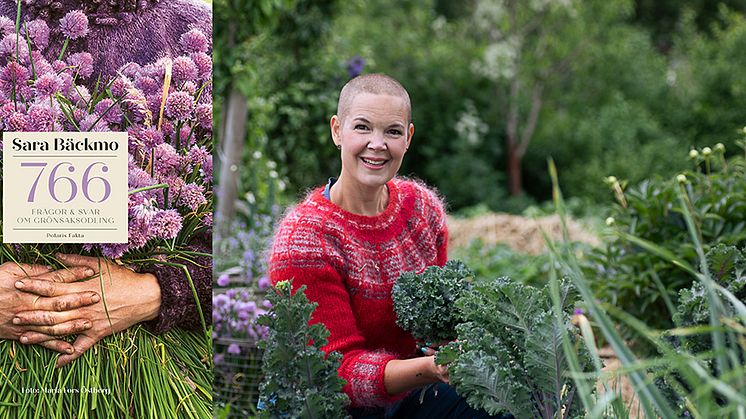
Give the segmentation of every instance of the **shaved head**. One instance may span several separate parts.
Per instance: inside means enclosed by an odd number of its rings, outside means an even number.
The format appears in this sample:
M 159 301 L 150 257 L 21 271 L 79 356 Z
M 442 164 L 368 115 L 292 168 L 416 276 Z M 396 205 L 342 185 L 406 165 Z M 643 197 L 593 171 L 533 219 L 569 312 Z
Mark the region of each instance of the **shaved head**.
M 411 120 L 411 102 L 407 91 L 398 81 L 389 76 L 382 74 L 364 74 L 356 77 L 350 80 L 342 89 L 340 93 L 337 110 L 337 114 L 342 121 L 346 117 L 354 98 L 361 93 L 366 93 L 398 97 L 404 100 L 409 120 L 407 123 Z

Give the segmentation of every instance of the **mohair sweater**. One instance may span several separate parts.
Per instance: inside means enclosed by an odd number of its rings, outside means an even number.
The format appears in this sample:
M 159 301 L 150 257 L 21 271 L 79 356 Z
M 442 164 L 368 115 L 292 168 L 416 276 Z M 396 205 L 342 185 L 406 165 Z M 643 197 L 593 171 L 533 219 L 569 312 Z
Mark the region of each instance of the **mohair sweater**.
M 310 323 L 322 322 L 331 333 L 324 351 L 339 351 L 343 356 L 338 375 L 348 382 L 344 389 L 350 398 L 352 407 L 365 406 L 385 406 L 407 395 L 389 395 L 384 386 L 384 369 L 389 360 L 413 358 L 416 351 L 415 338 L 395 324 L 391 288 L 403 271 L 422 272 L 427 266 L 444 265 L 447 259 L 447 232 L 444 205 L 434 192 L 418 182 L 396 178 L 388 182 L 389 202 L 384 212 L 373 217 L 350 214 L 322 196 L 323 188 L 316 189 L 300 204 L 291 210 L 280 223 L 271 249 L 269 270 L 272 283 L 293 278 L 293 289 L 306 285 L 307 299 L 319 303 Z

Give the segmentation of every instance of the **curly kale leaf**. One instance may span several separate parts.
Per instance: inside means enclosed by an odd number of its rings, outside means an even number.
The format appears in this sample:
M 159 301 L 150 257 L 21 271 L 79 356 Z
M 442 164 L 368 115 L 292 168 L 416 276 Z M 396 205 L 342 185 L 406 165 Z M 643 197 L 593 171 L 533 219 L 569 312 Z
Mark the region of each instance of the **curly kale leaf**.
M 567 332 L 573 342 L 577 342 L 579 335 L 576 329 L 570 326 L 567 310 L 575 303 L 577 295 L 569 282 L 563 280 L 560 284 L 562 306 L 565 313 L 561 323 L 557 322 L 547 288 L 541 289 L 515 282 L 506 277 L 489 282 L 478 282 L 457 301 L 456 305 L 466 321 L 455 328 L 459 339 L 440 349 L 435 362 L 449 365 L 450 381 L 471 406 L 487 410 L 491 415 L 507 410 L 517 417 L 531 417 L 552 418 L 565 407 L 572 412 L 580 412 L 582 408 L 579 398 L 573 398 L 575 384 L 570 377 L 570 368 L 567 363 L 562 344 L 562 335 Z M 580 348 L 577 354 L 585 371 L 591 369 L 590 355 Z
M 264 379 L 260 387 L 260 404 L 265 408 L 259 412 L 260 417 L 281 418 L 285 417 L 302 418 L 343 418 L 348 416 L 345 407 L 350 401 L 342 391 L 345 381 L 337 376 L 342 356 L 336 350 L 327 355 L 320 349 L 326 345 L 329 331 L 322 323 L 308 325 L 317 304 L 309 302 L 304 292 L 305 286 L 300 287 L 293 295 L 291 281 L 282 281 L 267 295 L 273 307 L 268 314 L 260 317 L 259 323 L 269 327 L 268 339 L 261 344 L 264 349 L 262 368 Z
M 454 307 L 454 302 L 469 288 L 474 275 L 461 261 L 448 261 L 444 267 L 429 266 L 423 273 L 406 272 L 402 274 L 392 288 L 392 297 L 398 325 L 404 329 L 410 331 L 415 338 L 427 342 L 438 342 L 446 340 L 452 340 L 455 336 L 455 326 L 463 320 Z

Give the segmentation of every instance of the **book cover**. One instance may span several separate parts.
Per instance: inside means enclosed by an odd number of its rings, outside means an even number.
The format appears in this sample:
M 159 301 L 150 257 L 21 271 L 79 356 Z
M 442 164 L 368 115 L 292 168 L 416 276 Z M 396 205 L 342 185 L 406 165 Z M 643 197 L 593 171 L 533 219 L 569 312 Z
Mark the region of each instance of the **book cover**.
M 0 130 L 2 134 L 2 246 L 0 250 L 0 417 L 26 418 L 151 417 L 212 418 L 211 288 L 212 276 L 212 20 L 211 3 L 200 0 L 154 1 L 1 0 L 0 5 Z

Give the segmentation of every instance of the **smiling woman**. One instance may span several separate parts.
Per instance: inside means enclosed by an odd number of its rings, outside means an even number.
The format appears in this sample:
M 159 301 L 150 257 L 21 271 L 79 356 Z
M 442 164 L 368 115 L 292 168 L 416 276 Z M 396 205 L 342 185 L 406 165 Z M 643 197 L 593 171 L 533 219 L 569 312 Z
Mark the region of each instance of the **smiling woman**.
M 338 351 L 343 355 L 338 375 L 347 381 L 344 390 L 350 398 L 353 417 L 377 417 L 397 411 L 407 417 L 436 417 L 447 412 L 456 413 L 455 417 L 488 417 L 486 413 L 473 410 L 448 386 L 448 372 L 446 367 L 435 365 L 432 351 L 419 352 L 414 337 L 396 325 L 390 290 L 402 271 L 422 272 L 427 266 L 444 265 L 447 259 L 447 233 L 444 204 L 435 192 L 419 182 L 395 177 L 414 136 L 414 126 L 411 122 L 409 94 L 397 81 L 387 75 L 371 74 L 354 78 L 341 90 L 337 114 L 330 119 L 331 136 L 341 154 L 342 168 L 338 179 L 331 178 L 326 188 L 320 187 L 310 193 L 304 201 L 288 212 L 277 230 L 270 257 L 270 277 L 273 284 L 292 278 L 294 290 L 305 285 L 308 299 L 318 304 L 311 323 L 323 323 L 331 332 L 324 352 Z M 427 399 L 423 405 L 411 391 L 429 384 L 438 384 L 441 397 Z M 265 395 L 270 401 L 274 395 Z

